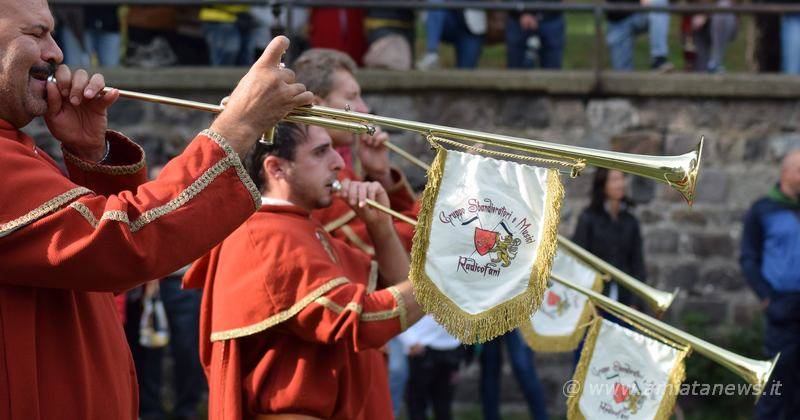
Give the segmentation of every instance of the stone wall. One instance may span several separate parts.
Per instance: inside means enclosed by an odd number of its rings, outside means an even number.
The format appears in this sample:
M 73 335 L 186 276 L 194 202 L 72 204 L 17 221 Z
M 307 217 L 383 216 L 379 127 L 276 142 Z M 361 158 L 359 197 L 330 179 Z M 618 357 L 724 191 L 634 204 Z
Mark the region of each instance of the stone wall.
M 800 103 L 795 99 L 800 83 L 797 79 L 732 76 L 623 76 L 610 74 L 601 80 L 589 73 L 441 72 L 437 73 L 362 73 L 366 100 L 377 114 L 588 147 L 657 155 L 681 154 L 692 150 L 702 135 L 706 138 L 696 204 L 690 209 L 672 189 L 650 180 L 632 179 L 632 197 L 640 203 L 634 211 L 642 223 L 649 282 L 662 290 L 682 289 L 667 318 L 674 324 L 687 309 L 702 310 L 718 322 L 730 325 L 749 321 L 758 313 L 757 302 L 745 283 L 737 262 L 742 218 L 749 205 L 776 182 L 780 157 L 791 148 L 800 146 Z M 212 116 L 200 112 L 123 100 L 110 111 L 111 126 L 142 142 L 151 162 L 159 162 L 181 150 L 185 141 L 210 124 Z M 181 70 L 147 74 L 127 71 L 110 74 L 109 79 L 118 86 L 156 91 L 180 97 L 216 103 L 242 71 L 197 73 Z M 561 233 L 571 235 L 577 215 L 587 204 L 592 172 L 588 170 L 580 179 L 564 179 L 568 195 L 563 205 Z M 541 355 L 537 357 L 549 394 L 555 396 L 571 370 L 571 355 Z M 422 137 L 394 132 L 392 141 L 428 161 L 434 156 Z M 395 163 L 404 168 L 416 188 L 424 186 L 424 173 L 394 155 Z M 40 121 L 26 129 L 44 144 L 54 147 Z M 460 394 L 475 401 L 477 381 L 466 381 Z M 563 397 L 549 399 L 554 413 L 564 412 Z M 465 374 L 473 379 L 476 374 L 474 367 Z M 511 392 L 505 399 L 520 401 Z

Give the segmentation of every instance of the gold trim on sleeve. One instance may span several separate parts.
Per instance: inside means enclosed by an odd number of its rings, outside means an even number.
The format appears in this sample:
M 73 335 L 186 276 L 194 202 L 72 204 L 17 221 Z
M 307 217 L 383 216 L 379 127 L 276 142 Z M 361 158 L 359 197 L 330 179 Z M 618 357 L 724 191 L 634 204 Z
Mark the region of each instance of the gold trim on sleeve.
M 142 158 L 136 163 L 128 165 L 123 165 L 119 166 L 113 165 L 107 165 L 85 161 L 67 150 L 66 148 L 62 147 L 62 152 L 65 160 L 82 170 L 86 172 L 93 172 L 111 175 L 126 175 L 133 174 L 141 170 L 145 165 L 145 153 L 142 147 L 132 141 L 128 140 L 128 142 L 140 151 Z M 126 140 L 128 139 L 121 133 L 109 130 L 105 137 L 108 138 L 108 134 L 113 133 Z
M 316 299 L 314 302 L 332 311 L 338 315 L 345 310 L 349 310 L 359 314 L 359 319 L 364 322 L 370 322 L 386 320 L 395 318 L 401 315 L 400 311 L 396 308 L 387 311 L 363 312 L 363 307 L 355 302 L 350 302 L 344 307 L 324 296 L 323 296 Z
M 223 136 L 216 132 L 209 129 L 205 129 L 200 133 L 215 142 L 226 154 L 231 165 L 235 170 L 240 179 L 252 196 L 256 211 L 261 207 L 261 194 L 256 187 L 255 184 L 247 173 L 238 155 Z
M 348 278 L 342 277 L 338 277 L 324 284 L 307 295 L 287 309 L 271 316 L 264 320 L 254 324 L 238 328 L 215 332 L 212 332 L 210 339 L 212 342 L 232 339 L 256 334 L 281 323 L 289 319 L 294 316 L 311 303 L 331 290 L 336 287 L 349 282 Z
M 409 327 L 407 317 L 406 307 L 404 299 L 401 293 L 395 286 L 392 286 L 387 288 L 395 299 L 397 304 L 396 308 L 399 312 L 400 323 L 401 327 L 401 331 L 405 331 Z
M 139 231 L 148 224 L 176 210 L 188 202 L 211 184 L 218 176 L 231 167 L 232 158 L 228 157 L 221 160 L 207 170 L 174 198 L 165 204 L 151 209 L 144 212 L 135 220 L 131 222 L 128 218 L 127 213 L 119 210 L 104 212 L 98 220 L 85 205 L 78 203 L 71 207 L 77 211 L 95 228 L 99 227 L 99 222 L 103 220 L 112 220 L 127 224 L 132 233 Z
M 83 195 L 92 194 L 92 191 L 83 187 L 77 187 L 59 195 L 24 215 L 5 224 L 0 224 L 0 238 L 5 236 L 20 228 L 25 226 L 59 209 L 75 199 Z
M 348 223 L 356 217 L 356 213 L 351 210 L 338 218 L 330 222 L 324 226 L 324 230 L 329 233 L 343 226 Z

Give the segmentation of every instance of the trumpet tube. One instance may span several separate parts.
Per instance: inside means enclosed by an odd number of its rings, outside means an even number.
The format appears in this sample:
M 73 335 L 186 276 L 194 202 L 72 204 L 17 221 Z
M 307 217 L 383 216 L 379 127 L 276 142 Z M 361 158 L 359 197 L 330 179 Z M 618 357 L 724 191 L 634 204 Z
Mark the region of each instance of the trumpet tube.
M 695 150 L 682 155 L 672 156 L 652 156 L 600 150 L 576 146 L 566 145 L 450 127 L 380 116 L 321 106 L 298 107 L 289 115 L 309 115 L 401 129 L 428 135 L 504 147 L 559 159 L 572 159 L 603 168 L 614 169 L 666 183 L 678 191 L 691 206 L 694 201 L 703 143 L 702 136 Z
M 599 272 L 607 274 L 613 279 L 643 299 L 649 307 L 659 314 L 661 314 L 667 310 L 673 301 L 679 290 L 677 288 L 671 293 L 662 291 L 654 288 L 633 277 L 609 263 L 596 256 L 573 242 L 562 235 L 558 235 L 558 242 L 559 246 Z
M 216 105 L 196 101 L 173 98 L 165 96 L 136 92 L 125 90 L 119 90 L 120 97 L 167 105 L 208 112 L 215 113 L 220 113 L 224 109 L 224 105 Z M 343 130 L 360 134 L 374 134 L 374 127 L 365 124 L 315 116 L 295 115 L 285 117 L 285 121 L 302 124 L 313 125 L 331 129 Z M 105 87 L 101 93 L 105 94 L 113 88 Z
M 772 371 L 777 363 L 780 353 L 770 360 L 758 360 L 745 357 L 722 348 L 685 332 L 649 316 L 610 299 L 594 291 L 578 285 L 551 273 L 552 279 L 586 296 L 596 305 L 609 312 L 629 319 L 673 341 L 683 345 L 689 346 L 695 351 L 727 368 L 755 387 L 756 402 L 764 391 Z

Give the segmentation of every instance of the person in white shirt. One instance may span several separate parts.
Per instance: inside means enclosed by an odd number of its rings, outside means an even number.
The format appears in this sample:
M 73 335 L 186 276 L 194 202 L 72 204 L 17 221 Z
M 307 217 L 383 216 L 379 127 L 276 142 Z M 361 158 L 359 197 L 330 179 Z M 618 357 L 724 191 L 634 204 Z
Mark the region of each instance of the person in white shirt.
M 409 375 L 407 392 L 408 414 L 410 420 L 427 419 L 428 405 L 432 406 L 435 420 L 445 420 L 452 419 L 452 403 L 458 378 L 459 366 L 464 354 L 464 349 L 459 341 L 451 335 L 428 314 L 398 337 L 402 343 L 409 362 Z

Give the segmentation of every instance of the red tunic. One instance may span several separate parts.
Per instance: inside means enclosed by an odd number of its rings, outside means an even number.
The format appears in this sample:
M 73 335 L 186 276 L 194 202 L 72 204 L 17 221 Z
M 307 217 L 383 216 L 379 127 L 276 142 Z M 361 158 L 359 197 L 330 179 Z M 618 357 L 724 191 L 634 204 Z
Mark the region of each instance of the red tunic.
M 209 418 L 214 419 L 239 419 L 258 414 L 297 414 L 328 419 L 390 419 L 392 413 L 385 360 L 379 349 L 390 339 L 399 333 L 405 321 L 405 308 L 398 292 L 392 288 L 373 291 L 377 280 L 377 267 L 367 255 L 331 237 L 299 207 L 266 205 L 218 247 L 192 267 L 185 277 L 186 287 L 205 287 L 201 309 L 201 360 L 209 380 Z
M 64 152 L 70 175 L 69 179 L 43 151 L 36 148 L 32 139 L 0 120 L 0 302 L 0 419 L 136 419 L 138 410 L 136 381 L 133 365 L 111 292 L 120 292 L 151 279 L 165 276 L 206 252 L 255 211 L 257 194 L 236 156 L 224 140 L 216 142 L 204 135 L 198 136 L 183 153 L 165 168 L 158 180 L 147 184 L 142 150 L 120 134 L 109 132 L 107 138 L 111 143 L 111 165 L 99 165 L 86 162 Z M 218 211 L 224 207 L 224 218 Z
M 374 249 L 365 224 L 356 215 L 345 201 L 339 198 L 335 198 L 332 205 L 326 208 L 314 211 L 311 215 L 322 224 L 327 232 L 370 255 L 374 255 Z M 392 169 L 393 178 L 397 180 L 396 184 L 387 191 L 392 209 L 416 220 L 419 210 L 419 206 L 410 187 L 405 179 L 399 171 Z M 395 229 L 406 250 L 410 251 L 415 230 L 413 226 L 400 220 L 394 220 Z M 361 180 L 351 169 L 346 168 L 339 172 L 339 179 Z

